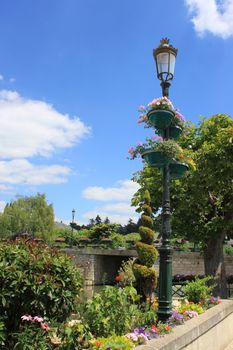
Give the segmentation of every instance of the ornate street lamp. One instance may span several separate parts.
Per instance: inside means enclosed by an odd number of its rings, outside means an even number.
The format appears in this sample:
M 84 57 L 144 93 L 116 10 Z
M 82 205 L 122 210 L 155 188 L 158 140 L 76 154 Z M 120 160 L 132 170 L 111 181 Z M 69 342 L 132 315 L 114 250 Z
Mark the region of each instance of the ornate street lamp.
M 162 225 L 161 229 L 162 237 L 162 243 L 159 252 L 160 261 L 159 266 L 159 284 L 158 307 L 157 313 L 159 320 L 166 322 L 172 313 L 172 250 L 170 244 L 171 227 L 170 222 L 171 213 L 170 206 L 170 169 L 168 164 L 163 167 L 163 191 L 162 214 Z M 169 97 L 170 80 L 171 81 L 174 75 L 175 61 L 177 53 L 177 49 L 169 45 L 169 40 L 166 38 L 161 40 L 160 46 L 152 51 L 156 62 L 157 74 L 158 79 L 161 80 L 161 84 L 163 96 Z M 169 139 L 169 128 L 164 130 L 164 138 L 165 140 Z
M 160 81 L 161 79 L 161 84 L 163 96 L 169 96 L 169 89 L 170 85 L 169 81 L 173 79 L 175 66 L 175 62 L 178 50 L 173 47 L 174 46 L 169 45 L 169 39 L 165 38 L 161 39 L 159 47 L 153 50 L 153 54 L 156 64 L 157 72 L 157 76 Z
M 73 232 L 73 227 L 75 214 L 75 209 L 73 209 L 72 212 L 72 234 Z

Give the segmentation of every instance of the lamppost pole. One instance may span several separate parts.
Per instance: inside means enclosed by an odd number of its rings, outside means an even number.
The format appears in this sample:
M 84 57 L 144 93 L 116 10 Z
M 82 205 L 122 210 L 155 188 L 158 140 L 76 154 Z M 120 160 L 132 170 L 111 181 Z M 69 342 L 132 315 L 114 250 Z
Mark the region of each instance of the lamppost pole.
M 72 234 L 73 232 L 73 227 L 75 214 L 75 209 L 73 209 L 72 212 Z
M 170 222 L 171 215 L 170 202 L 170 170 L 169 165 L 163 166 L 163 187 L 162 210 L 162 225 L 161 229 L 162 237 L 162 243 L 159 249 L 159 284 L 158 307 L 157 315 L 159 320 L 165 323 L 171 315 L 172 311 L 172 250 L 170 244 L 171 227 Z M 175 63 L 175 59 L 177 54 L 177 49 L 173 48 L 169 43 L 169 40 L 166 38 L 161 40 L 160 46 L 156 49 L 153 52 L 156 64 L 158 80 L 161 80 L 162 93 L 164 97 L 169 97 L 169 90 L 170 84 L 169 80 L 173 79 Z M 164 140 L 169 140 L 169 127 L 164 132 Z

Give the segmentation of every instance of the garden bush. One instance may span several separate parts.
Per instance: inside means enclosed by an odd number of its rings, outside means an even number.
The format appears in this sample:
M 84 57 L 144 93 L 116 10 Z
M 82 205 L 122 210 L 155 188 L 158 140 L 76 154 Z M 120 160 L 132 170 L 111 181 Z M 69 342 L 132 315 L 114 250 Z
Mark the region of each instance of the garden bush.
M 141 220 L 142 224 L 139 228 L 139 232 L 141 237 L 141 241 L 137 241 L 136 246 L 138 257 L 134 262 L 133 266 L 133 270 L 135 277 L 136 281 L 137 289 L 141 295 L 143 300 L 147 301 L 152 299 L 153 292 L 157 283 L 157 272 L 153 266 L 158 256 L 158 252 L 153 243 L 154 239 L 153 222 L 152 216 L 151 199 L 150 194 L 147 189 L 144 194 L 144 203 L 142 207 L 143 213 L 141 216 Z
M 233 247 L 230 245 L 226 245 L 228 244 L 224 245 L 224 250 L 225 254 L 229 255 L 233 255 Z
M 59 327 L 56 334 L 51 338 L 51 343 L 59 345 L 59 350 L 80 350 L 89 348 L 89 342 L 92 338 L 88 325 L 83 322 L 83 321 L 75 319 L 73 319 L 59 326 Z
M 115 350 L 131 350 L 134 346 L 134 344 L 128 339 L 124 336 L 118 336 L 114 335 L 106 338 L 99 338 L 94 341 L 93 342 L 93 349 L 104 350 L 108 349 Z
M 45 320 L 41 317 L 35 316 L 34 318 L 30 315 L 23 315 L 21 319 L 22 319 L 22 324 L 19 331 L 13 334 L 13 339 L 14 345 L 12 344 L 14 350 L 48 350 L 53 348 L 50 343 L 49 332 L 49 324 L 42 322 Z
M 211 294 L 212 291 L 215 286 L 215 285 L 208 286 L 207 283 L 212 280 L 213 280 L 213 277 L 209 276 L 206 277 L 201 279 L 197 278 L 193 281 L 188 282 L 186 286 L 183 289 L 185 299 L 186 298 L 190 301 L 194 303 L 206 303 L 209 298 L 210 298 Z
M 70 314 L 74 307 L 74 303 L 81 289 L 82 283 L 80 272 L 73 262 L 71 258 L 63 254 L 57 252 L 44 245 L 38 245 L 33 242 L 29 243 L 21 242 L 0 243 L 0 283 L 1 287 L 0 294 L 0 314 L 4 319 L 5 326 L 8 333 L 13 332 L 18 330 L 20 325 L 22 315 L 30 314 L 43 316 L 51 320 L 62 321 Z
M 136 303 L 139 298 L 135 289 L 131 287 L 120 288 L 106 285 L 100 293 L 94 295 L 92 299 L 88 300 L 81 311 L 81 314 L 89 326 L 94 336 L 107 336 L 112 334 L 123 335 L 138 323 L 140 318 L 141 313 Z
M 126 261 L 123 261 L 121 266 L 118 272 L 118 276 L 116 278 L 122 287 L 128 286 L 132 286 L 134 285 L 136 280 L 134 275 L 133 270 L 134 258 L 132 258 Z

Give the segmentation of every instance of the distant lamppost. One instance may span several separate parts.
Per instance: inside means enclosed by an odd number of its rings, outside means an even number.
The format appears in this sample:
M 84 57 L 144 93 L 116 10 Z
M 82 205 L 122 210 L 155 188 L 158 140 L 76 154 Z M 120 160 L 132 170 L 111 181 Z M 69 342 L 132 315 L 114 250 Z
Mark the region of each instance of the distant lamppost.
M 75 216 L 75 209 L 73 209 L 72 212 L 72 234 L 73 232 L 74 218 Z
M 157 314 L 160 321 L 166 322 L 172 313 L 172 250 L 170 244 L 171 227 L 170 222 L 171 213 L 170 206 L 170 172 L 169 165 L 163 166 L 163 191 L 162 214 L 162 226 L 161 230 L 162 236 L 162 243 L 159 249 L 160 262 L 159 265 L 159 285 L 158 308 Z M 169 40 L 166 38 L 161 40 L 159 47 L 153 50 L 153 54 L 156 64 L 158 80 L 161 80 L 162 94 L 167 97 L 169 96 L 169 92 L 170 82 L 173 78 L 174 74 L 175 63 L 177 52 L 178 50 L 173 47 L 169 44 Z M 169 128 L 164 129 L 164 139 L 169 140 Z

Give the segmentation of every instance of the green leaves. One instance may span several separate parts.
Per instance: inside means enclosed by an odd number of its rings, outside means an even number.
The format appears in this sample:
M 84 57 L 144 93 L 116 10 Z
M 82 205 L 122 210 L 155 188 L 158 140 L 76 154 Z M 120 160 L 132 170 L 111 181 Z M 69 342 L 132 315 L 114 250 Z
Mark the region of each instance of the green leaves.
M 0 215 L 0 236 L 10 236 L 21 232 L 27 232 L 32 235 L 39 236 L 45 238 L 50 238 L 53 232 L 54 220 L 54 215 L 53 208 L 51 204 L 47 204 L 45 195 L 39 193 L 35 196 L 28 197 L 18 196 L 16 200 L 7 205 L 4 210 L 3 214 Z
M 107 336 L 111 334 L 116 334 L 121 335 L 125 333 L 134 327 L 133 320 L 136 321 L 140 313 L 138 307 L 134 302 L 137 298 L 136 299 L 137 294 L 135 289 L 132 287 L 120 288 L 107 286 L 99 294 L 95 294 L 91 300 L 87 301 L 83 312 L 83 316 L 87 323 L 89 324 L 91 332 L 96 336 Z
M 60 321 L 67 317 L 74 308 L 74 303 L 81 289 L 82 281 L 79 271 L 68 256 L 56 252 L 45 246 L 32 244 L 27 244 L 23 242 L 17 243 L 0 243 L 0 283 L 1 287 L 0 294 L 0 314 L 6 317 L 6 327 L 8 332 L 17 330 L 20 324 L 20 317 L 25 314 L 47 316 L 48 318 Z

